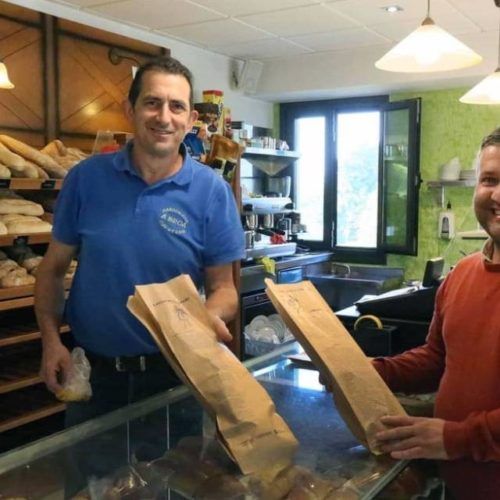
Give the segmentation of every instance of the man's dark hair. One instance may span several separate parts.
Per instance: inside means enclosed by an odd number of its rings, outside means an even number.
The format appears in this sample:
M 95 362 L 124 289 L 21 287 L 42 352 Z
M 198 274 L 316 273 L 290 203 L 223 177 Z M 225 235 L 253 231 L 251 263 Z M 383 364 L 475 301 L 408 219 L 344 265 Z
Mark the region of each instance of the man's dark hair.
M 482 150 L 487 147 L 491 145 L 500 146 L 500 127 L 498 127 L 494 130 L 482 140 L 480 149 Z
M 169 56 L 164 56 L 151 59 L 140 66 L 136 73 L 129 90 L 128 97 L 130 103 L 133 108 L 141 91 L 143 75 L 148 71 L 155 71 L 175 75 L 180 75 L 184 77 L 189 84 L 190 90 L 189 101 L 190 109 L 193 109 L 193 77 L 191 71 L 176 59 Z

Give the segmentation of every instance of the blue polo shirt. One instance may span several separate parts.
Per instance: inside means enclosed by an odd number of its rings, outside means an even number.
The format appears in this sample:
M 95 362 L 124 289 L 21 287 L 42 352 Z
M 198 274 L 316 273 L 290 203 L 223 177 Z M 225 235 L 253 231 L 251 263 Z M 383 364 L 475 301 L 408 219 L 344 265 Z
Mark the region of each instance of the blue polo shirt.
M 60 242 L 79 247 L 79 263 L 66 306 L 66 317 L 77 343 L 89 351 L 106 356 L 147 354 L 158 351 L 155 343 L 146 329 L 126 308 L 127 298 L 134 293 L 134 285 L 163 282 L 184 273 L 189 274 L 197 286 L 203 285 L 204 267 L 229 263 L 243 257 L 244 241 L 241 222 L 230 186 L 209 168 L 196 162 L 182 149 L 184 159 L 182 167 L 175 175 L 151 185 L 146 184 L 138 174 L 131 160 L 131 144 L 126 148 L 114 154 L 97 155 L 85 160 L 69 172 L 58 197 L 54 217 L 53 237 Z

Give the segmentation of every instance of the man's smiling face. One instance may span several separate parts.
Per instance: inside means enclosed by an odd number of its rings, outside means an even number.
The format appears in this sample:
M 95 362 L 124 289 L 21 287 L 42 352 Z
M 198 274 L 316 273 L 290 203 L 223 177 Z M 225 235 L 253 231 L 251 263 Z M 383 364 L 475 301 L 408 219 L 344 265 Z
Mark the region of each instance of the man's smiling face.
M 134 128 L 134 149 L 138 152 L 157 158 L 162 158 L 177 154 L 181 143 L 187 133 L 192 127 L 197 115 L 196 111 L 190 109 L 190 86 L 184 76 L 151 70 L 144 73 L 142 80 L 141 90 L 134 107 L 127 101 L 126 113 Z

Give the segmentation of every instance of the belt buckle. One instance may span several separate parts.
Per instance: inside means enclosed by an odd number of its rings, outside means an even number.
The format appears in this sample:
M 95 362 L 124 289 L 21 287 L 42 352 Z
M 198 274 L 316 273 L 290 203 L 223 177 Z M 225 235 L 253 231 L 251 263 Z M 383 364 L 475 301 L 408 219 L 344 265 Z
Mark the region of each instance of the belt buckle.
M 117 372 L 125 372 L 126 370 L 126 369 L 123 364 L 122 360 L 120 356 L 118 356 L 114 358 L 115 362 L 115 368 Z

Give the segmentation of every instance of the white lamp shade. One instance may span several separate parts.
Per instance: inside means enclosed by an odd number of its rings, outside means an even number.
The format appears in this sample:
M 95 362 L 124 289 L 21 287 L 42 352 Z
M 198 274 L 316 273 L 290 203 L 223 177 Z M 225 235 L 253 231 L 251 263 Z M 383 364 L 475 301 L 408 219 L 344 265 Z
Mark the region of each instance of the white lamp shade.
M 472 104 L 495 105 L 500 105 L 500 66 L 496 71 L 482 80 L 459 99 L 463 103 Z
M 388 71 L 412 73 L 445 71 L 468 67 L 477 64 L 482 61 L 482 57 L 470 49 L 457 39 L 436 25 L 428 17 L 422 25 L 400 42 L 374 64 L 377 68 Z
M 0 61 L 0 88 L 3 89 L 12 89 L 15 87 L 13 83 L 9 80 L 7 69 L 4 63 Z

